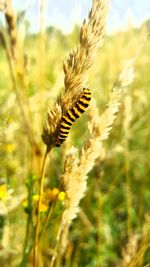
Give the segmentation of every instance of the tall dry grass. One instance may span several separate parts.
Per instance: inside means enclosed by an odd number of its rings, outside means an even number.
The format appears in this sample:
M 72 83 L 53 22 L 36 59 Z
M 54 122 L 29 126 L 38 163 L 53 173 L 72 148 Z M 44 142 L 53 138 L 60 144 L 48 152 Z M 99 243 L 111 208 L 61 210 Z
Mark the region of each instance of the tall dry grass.
M 121 247 L 122 255 L 115 265 L 120 267 L 129 266 L 142 266 L 145 253 L 149 245 L 149 216 L 147 212 L 143 226 L 143 231 L 140 237 L 133 233 L 132 225 L 131 210 L 133 203 L 131 188 L 131 179 L 129 176 L 129 151 L 128 147 L 131 136 L 130 127 L 133 119 L 132 115 L 132 98 L 128 93 L 128 89 L 132 84 L 134 80 L 134 67 L 140 52 L 139 49 L 131 59 L 126 60 L 121 72 L 117 72 L 116 78 L 110 91 L 106 107 L 100 113 L 97 104 L 92 98 L 88 112 L 88 134 L 80 148 L 71 145 L 67 145 L 63 152 L 64 161 L 62 174 L 59 174 L 57 188 L 50 188 L 48 180 L 46 177 L 46 170 L 57 167 L 57 163 L 53 162 L 53 152 L 56 145 L 59 134 L 62 119 L 78 100 L 84 88 L 87 84 L 89 71 L 96 61 L 98 48 L 102 47 L 105 33 L 106 22 L 108 13 L 108 2 L 103 0 L 93 0 L 88 19 L 84 21 L 81 27 L 77 47 L 70 52 L 68 58 L 63 62 L 64 80 L 64 88 L 54 104 L 50 106 L 46 116 L 42 113 L 43 109 L 44 101 L 41 105 L 41 109 L 42 117 L 46 117 L 43 127 L 42 138 L 44 145 L 46 146 L 44 155 L 43 146 L 36 132 L 40 131 L 37 124 L 34 128 L 34 115 L 32 112 L 32 104 L 27 93 L 29 86 L 29 79 L 26 67 L 26 57 L 20 37 L 17 25 L 17 17 L 13 8 L 11 0 L 6 0 L 2 10 L 6 21 L 0 30 L 0 39 L 7 58 L 12 86 L 17 99 L 21 117 L 21 123 L 23 130 L 23 141 L 25 137 L 29 146 L 27 172 L 28 178 L 26 182 L 27 192 L 27 196 L 23 203 L 26 214 L 26 230 L 24 243 L 21 247 L 19 261 L 16 263 L 10 263 L 10 266 L 32 266 L 37 267 L 44 266 L 64 266 L 64 257 L 66 260 L 66 266 L 78 266 L 77 260 L 78 255 L 74 256 L 76 260 L 72 264 L 71 259 L 73 248 L 70 244 L 69 238 L 70 228 L 78 214 L 85 224 L 89 226 L 91 232 L 94 228 L 88 217 L 80 208 L 80 203 L 88 190 L 87 181 L 89 174 L 98 164 L 102 164 L 105 158 L 104 154 L 106 141 L 110 135 L 122 105 L 124 105 L 124 113 L 123 128 L 125 140 L 123 146 L 125 157 L 125 167 L 126 181 L 125 185 L 127 218 L 127 244 Z M 40 32 L 38 38 L 38 57 L 37 61 L 38 83 L 42 97 L 46 84 L 46 43 L 48 38 L 44 24 L 44 17 L 45 1 L 40 1 Z M 6 253 L 1 264 L 11 262 L 11 251 L 6 251 L 5 239 L 7 242 L 8 227 L 4 227 L 5 238 L 2 243 L 2 251 Z M 102 246 L 103 238 L 103 230 L 102 213 L 100 213 L 98 235 L 98 246 Z M 54 228 L 54 240 L 47 241 L 45 237 L 47 233 L 53 232 Z M 100 191 L 98 197 L 101 210 L 102 211 L 103 198 Z M 61 208 L 57 210 L 57 206 L 60 200 L 62 204 Z M 7 191 L 5 185 L 3 185 L 3 196 Z M 90 266 L 100 266 L 98 254 L 98 262 Z M 9 211 L 3 214 L 3 218 L 8 217 Z M 62 153 L 63 147 L 58 149 L 58 153 Z M 102 248 L 98 248 L 98 253 L 102 253 Z M 56 217 L 57 225 L 53 220 L 53 216 Z M 114 190 L 110 187 L 108 195 Z M 20 206 L 21 199 L 19 197 L 18 206 Z M 42 242 L 46 242 L 47 250 Z

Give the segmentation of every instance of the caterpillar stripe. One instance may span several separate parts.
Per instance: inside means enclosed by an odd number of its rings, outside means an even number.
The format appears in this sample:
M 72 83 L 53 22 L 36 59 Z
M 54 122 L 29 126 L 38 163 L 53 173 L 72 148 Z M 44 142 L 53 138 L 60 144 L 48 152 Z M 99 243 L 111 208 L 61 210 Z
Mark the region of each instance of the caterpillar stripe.
M 89 105 L 89 103 L 91 99 L 91 93 L 88 88 L 84 88 L 80 98 L 78 100 L 74 105 L 67 113 L 67 114 L 62 117 L 62 120 L 60 126 L 58 137 L 56 142 L 56 146 L 59 147 L 66 139 L 69 133 L 69 131 L 74 121 L 82 115 L 82 113 L 84 113 L 86 109 Z

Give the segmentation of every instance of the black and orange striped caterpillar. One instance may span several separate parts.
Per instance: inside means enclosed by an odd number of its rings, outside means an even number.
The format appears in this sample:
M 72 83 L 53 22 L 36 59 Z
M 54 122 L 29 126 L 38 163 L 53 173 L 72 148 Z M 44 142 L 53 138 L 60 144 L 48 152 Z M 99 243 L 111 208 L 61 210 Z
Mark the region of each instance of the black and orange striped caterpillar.
M 89 103 L 91 99 L 91 93 L 88 88 L 84 88 L 82 93 L 80 97 L 70 110 L 62 117 L 62 122 L 61 120 L 60 127 L 58 137 L 56 143 L 56 147 L 62 146 L 61 145 L 66 139 L 69 133 L 69 131 L 74 121 L 81 116 L 81 114 L 85 112 L 86 109 L 89 105 Z

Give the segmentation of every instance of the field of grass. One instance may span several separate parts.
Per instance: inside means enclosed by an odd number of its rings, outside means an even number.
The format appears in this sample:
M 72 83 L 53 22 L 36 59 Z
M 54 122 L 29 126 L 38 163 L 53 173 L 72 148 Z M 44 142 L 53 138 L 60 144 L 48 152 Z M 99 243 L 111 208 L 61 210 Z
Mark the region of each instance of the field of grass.
M 44 178 L 44 192 L 46 199 L 40 211 L 40 218 L 38 256 L 38 267 L 50 266 L 51 259 L 57 252 L 55 266 L 74 267 L 146 267 L 150 266 L 150 126 L 149 122 L 150 114 L 150 40 L 149 36 L 150 30 L 145 23 L 140 29 L 130 29 L 126 32 L 118 32 L 111 36 L 105 36 L 103 46 L 99 48 L 92 66 L 86 75 L 85 87 L 89 88 L 101 116 L 107 107 L 111 90 L 115 85 L 117 78 L 122 71 L 126 62 L 130 60 L 134 66 L 134 78 L 132 83 L 121 93 L 119 109 L 109 131 L 109 135 L 103 143 L 93 165 L 89 168 L 86 192 L 79 205 L 79 210 L 77 216 L 71 223 L 63 254 L 56 239 L 65 207 L 65 189 L 61 180 L 65 171 L 66 158 L 72 146 L 77 148 L 80 156 L 84 144 L 89 138 L 88 123 L 97 119 L 91 104 L 86 112 L 73 124 L 66 142 L 59 148 L 54 147 L 48 156 Z M 79 34 L 80 28 L 76 26 L 71 34 L 65 35 L 60 31 L 54 28 L 47 29 L 45 33 L 29 35 L 23 23 L 24 28 L 19 25 L 17 29 L 17 36 L 19 40 L 12 45 L 9 31 L 4 27 L 3 31 L 5 38 L 6 44 L 3 43 L 3 36 L 0 31 L 1 42 L 0 51 L 0 267 L 26 267 L 33 266 L 32 262 L 37 216 L 40 171 L 45 149 L 41 136 L 48 109 L 52 107 L 60 93 L 64 93 L 64 75 L 62 65 L 63 61 L 67 59 L 71 50 L 79 44 Z M 16 46 L 18 41 L 21 48 L 21 53 Z M 32 134 L 27 127 L 32 126 Z M 10 60 L 8 54 L 12 54 Z

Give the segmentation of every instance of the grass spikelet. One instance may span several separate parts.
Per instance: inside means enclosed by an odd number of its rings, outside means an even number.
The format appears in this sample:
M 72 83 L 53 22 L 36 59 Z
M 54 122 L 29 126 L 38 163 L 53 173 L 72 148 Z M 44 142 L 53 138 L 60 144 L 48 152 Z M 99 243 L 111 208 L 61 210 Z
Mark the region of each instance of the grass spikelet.
M 132 74 L 132 80 L 130 76 L 130 80 L 126 75 L 126 79 L 128 79 L 128 83 L 126 82 L 125 84 L 125 79 L 124 75 L 121 74 L 125 72 L 123 68 L 123 70 L 119 76 L 115 86 L 112 89 L 110 93 L 109 99 L 108 106 L 104 112 L 100 117 L 99 115 L 96 106 L 93 101 L 93 105 L 91 111 L 91 121 L 89 124 L 90 138 L 83 149 L 81 155 L 80 165 L 82 166 L 86 166 L 88 172 L 94 164 L 95 159 L 100 155 L 100 149 L 102 145 L 102 142 L 107 139 L 111 130 L 114 121 L 117 115 L 119 108 L 122 94 L 124 93 L 124 86 L 128 84 L 128 87 L 133 81 L 133 65 L 127 69 L 125 65 L 125 67 L 126 73 Z M 94 114 L 94 120 L 92 115 L 92 114 Z M 122 76 L 123 80 L 120 78 Z
M 57 107 L 59 112 L 58 118 L 59 119 L 55 120 L 55 116 L 53 110 L 49 112 L 54 115 L 53 120 L 51 115 L 51 120 L 47 119 L 43 129 L 43 135 L 42 133 L 44 143 L 47 145 L 55 146 L 56 141 L 56 137 L 58 134 L 61 121 L 62 117 L 66 114 L 78 100 L 82 93 L 84 86 L 84 81 L 85 75 L 93 62 L 93 58 L 97 51 L 97 49 L 102 43 L 106 21 L 107 7 L 107 1 L 103 1 L 93 0 L 93 4 L 90 12 L 88 21 L 85 20 L 81 28 L 80 37 L 80 44 L 79 48 L 73 50 L 69 55 L 68 60 L 64 63 L 63 67 L 65 75 L 65 93 L 58 99 L 58 103 Z M 51 126 L 50 125 L 52 122 L 53 128 L 57 131 L 50 131 Z M 63 114 L 61 118 L 60 113 Z M 61 107 L 58 108 L 58 104 Z
M 16 58 L 18 57 L 17 52 L 18 54 L 18 49 L 16 49 L 17 47 L 16 48 L 17 43 L 17 39 L 16 22 L 16 17 L 13 11 L 12 4 L 11 0 L 6 0 L 5 3 L 5 16 L 7 23 L 8 27 L 8 31 L 10 40 L 11 48 L 11 53 L 12 57 L 16 57 Z
M 122 253 L 123 254 L 123 258 L 121 264 L 117 267 L 124 267 L 129 266 L 130 263 L 132 258 L 133 258 L 137 250 L 138 246 L 139 236 L 137 235 L 131 235 L 129 240 L 126 246 L 126 250 L 125 248 Z
M 80 34 L 80 46 L 76 49 L 71 52 L 67 61 L 64 65 L 65 81 L 65 93 L 59 98 L 55 107 L 50 110 L 48 114 L 47 119 L 43 128 L 42 138 L 47 147 L 47 153 L 55 146 L 60 146 L 61 142 L 57 140 L 59 137 L 64 138 L 65 132 L 61 133 L 61 124 L 64 119 L 65 127 L 72 124 L 75 119 L 65 117 L 69 114 L 70 111 L 70 115 L 74 110 L 75 114 L 70 116 L 77 116 L 74 105 L 77 105 L 78 101 L 82 98 L 85 89 L 83 85 L 84 76 L 92 64 L 94 56 L 103 39 L 104 29 L 106 22 L 107 6 L 107 2 L 102 0 L 101 1 L 93 0 L 93 4 L 91 10 L 89 14 L 89 18 L 88 22 L 84 21 Z M 66 178 L 66 183 L 64 182 L 65 186 L 70 186 L 67 190 L 69 199 L 68 204 L 73 198 L 72 204 L 70 206 L 70 211 L 68 215 L 68 221 L 65 228 L 66 232 L 69 227 L 72 220 L 75 217 L 78 210 L 79 201 L 83 196 L 85 192 L 86 186 L 86 178 L 79 175 L 79 183 L 71 183 Z M 37 246 L 39 222 L 39 208 L 40 202 L 39 200 L 37 221 L 35 235 L 34 263 L 36 267 L 37 251 Z M 76 199 L 76 193 L 74 199 L 73 196 L 74 188 L 75 184 L 79 195 Z M 40 191 L 42 191 L 43 183 L 43 178 L 41 178 Z M 67 217 L 68 210 L 66 207 L 66 212 L 65 217 Z M 76 175 L 74 175 L 72 180 L 76 179 Z M 52 265 L 55 259 L 54 256 L 52 263 Z M 86 94 L 90 94 L 90 92 L 86 92 Z M 63 220 L 61 225 L 64 225 Z M 58 110 L 58 116 L 56 115 Z M 72 194 L 72 198 L 70 195 L 68 194 Z M 59 235 L 61 235 L 61 229 Z M 57 239 L 60 240 L 59 236 Z M 77 168 L 78 164 L 75 167 Z M 63 236 L 67 236 L 66 234 Z
M 145 224 L 144 222 L 142 233 L 137 235 L 131 235 L 127 244 L 126 248 L 124 248 L 123 253 L 123 258 L 121 262 L 118 266 L 119 267 L 134 267 L 149 266 L 149 262 L 145 266 L 144 261 L 144 256 L 146 252 L 147 249 L 149 249 L 150 239 L 150 215 L 148 212 L 145 216 Z
M 76 217 L 79 210 L 79 204 L 85 193 L 87 185 L 87 180 L 89 171 L 93 168 L 96 159 L 100 156 L 102 149 L 103 141 L 107 139 L 108 137 L 120 106 L 121 97 L 124 91 L 124 85 L 130 84 L 134 80 L 132 79 L 128 80 L 128 83 L 124 84 L 124 75 L 120 74 L 117 82 L 115 87 L 111 90 L 109 100 L 108 106 L 102 115 L 100 116 L 94 101 L 92 101 L 91 114 L 91 121 L 89 124 L 90 137 L 85 144 L 80 154 L 79 154 L 77 149 L 73 148 L 70 149 L 67 154 L 65 164 L 63 178 L 63 182 L 66 194 L 65 206 L 65 210 L 63 214 L 57 238 L 57 243 L 56 250 L 62 254 L 65 250 L 67 243 L 67 237 L 70 225 L 73 219 Z M 130 73 L 134 70 L 132 65 L 129 69 L 126 68 L 126 73 L 129 72 Z M 119 79 L 123 76 L 123 80 Z M 122 73 L 125 72 L 123 69 Z M 55 255 L 53 259 L 54 262 Z M 119 86 L 122 85 L 122 87 Z
M 97 50 L 97 48 L 101 46 L 103 41 L 103 37 L 105 30 L 106 20 L 106 16 L 108 12 L 108 6 L 107 1 L 105 1 L 93 0 L 93 4 L 91 10 L 89 14 L 89 18 L 88 21 L 84 20 L 80 33 L 80 43 L 79 47 L 75 49 L 69 54 L 69 59 L 65 62 L 64 62 L 65 84 L 65 92 L 70 91 L 73 93 L 72 94 L 78 90 L 80 91 L 84 86 L 85 75 L 86 75 L 88 70 L 91 66 L 93 63 L 93 59 L 96 54 Z
M 21 89 L 24 89 L 25 85 L 25 68 L 24 70 L 25 64 L 25 60 L 22 48 L 21 40 L 20 35 L 17 28 L 17 16 L 13 8 L 13 5 L 12 0 L 6 0 L 5 2 L 5 6 L 3 10 L 5 17 L 7 25 L 7 34 L 9 42 L 10 55 L 10 59 L 14 65 L 13 67 L 16 73 L 16 76 L 21 76 Z
M 56 104 L 52 109 L 50 109 L 47 115 L 47 120 L 46 118 L 45 124 L 43 128 L 42 138 L 44 143 L 49 147 L 53 146 L 55 145 L 58 134 L 58 126 L 60 122 L 62 115 L 62 113 L 60 105 Z

